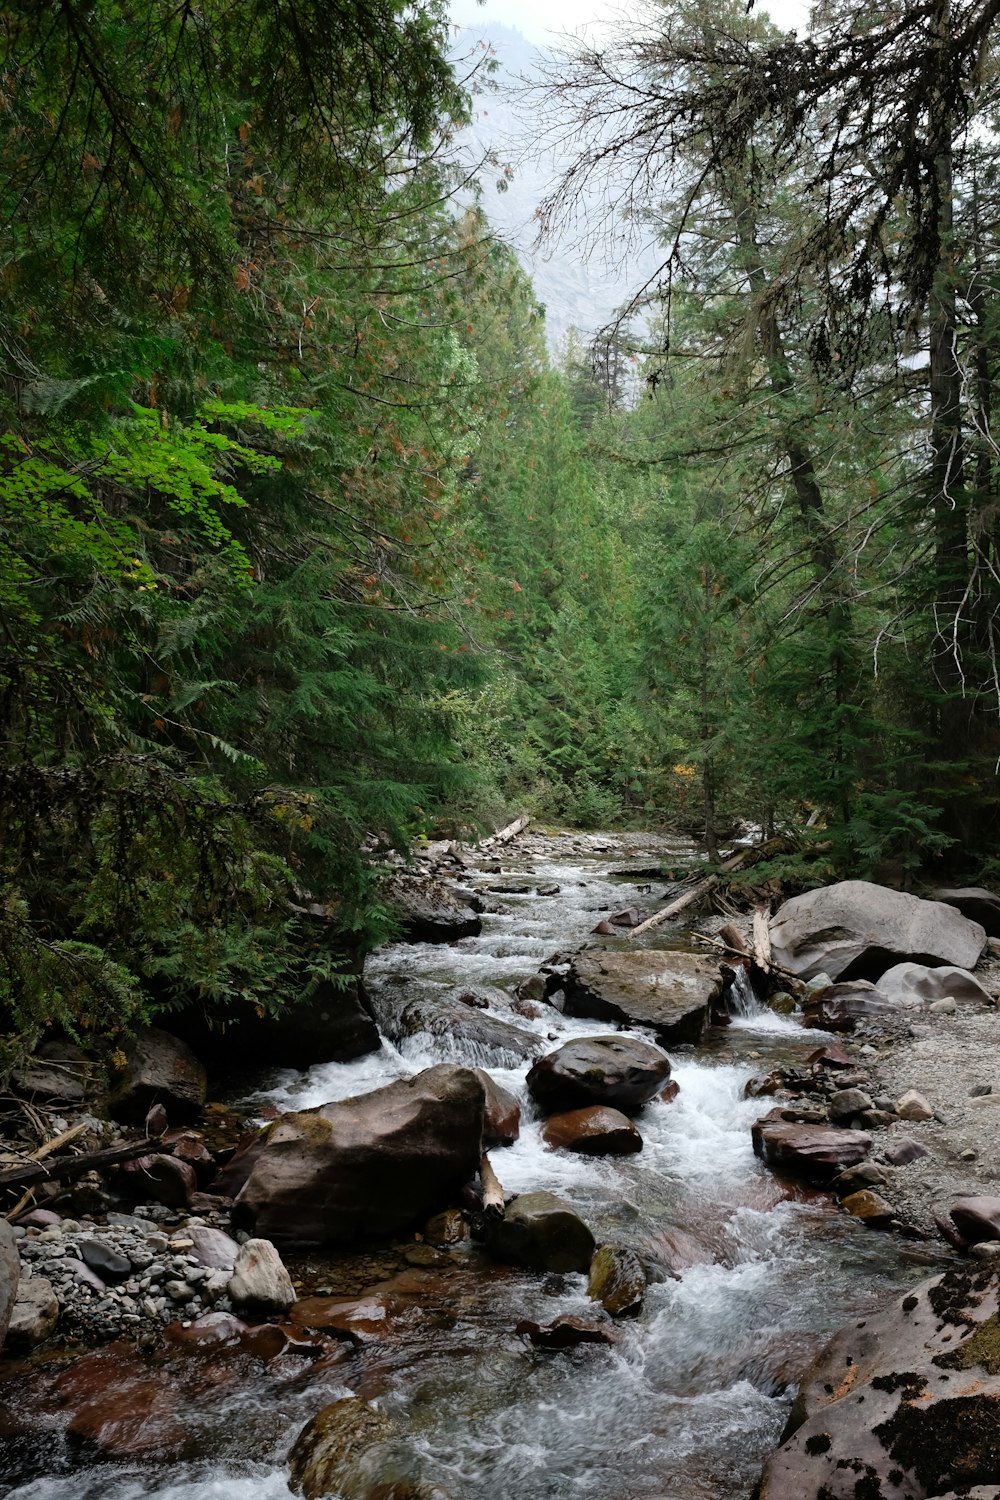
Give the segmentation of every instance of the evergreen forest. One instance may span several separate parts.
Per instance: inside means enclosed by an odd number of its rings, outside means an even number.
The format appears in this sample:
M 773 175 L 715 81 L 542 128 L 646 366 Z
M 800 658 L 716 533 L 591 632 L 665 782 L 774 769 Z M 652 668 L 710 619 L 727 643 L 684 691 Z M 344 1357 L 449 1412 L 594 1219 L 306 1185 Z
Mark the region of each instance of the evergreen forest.
M 0 6 L 0 361 L 0 1036 L 0 1073 L 51 1032 L 113 1037 L 148 1019 L 194 1008 L 221 1026 L 247 1006 L 268 1016 L 344 976 L 394 925 L 381 885 L 388 859 L 427 838 L 475 837 L 522 812 L 557 825 L 675 827 L 703 840 L 709 861 L 741 825 L 788 834 L 787 851 L 761 871 L 789 892 L 847 876 L 902 886 L 1000 879 L 1000 451 L 991 431 L 1000 358 L 1000 0 L 819 0 L 808 31 L 784 33 L 744 0 L 654 0 L 609 43 L 552 56 L 525 89 L 525 106 L 569 164 L 539 212 L 540 233 L 556 236 L 585 212 L 584 238 L 610 233 L 655 242 L 660 270 L 642 286 L 624 285 L 613 324 L 547 347 L 544 309 L 514 252 L 490 229 L 489 206 L 503 162 L 470 165 L 457 144 L 489 76 L 489 58 L 456 56 L 442 0 L 25 0 Z

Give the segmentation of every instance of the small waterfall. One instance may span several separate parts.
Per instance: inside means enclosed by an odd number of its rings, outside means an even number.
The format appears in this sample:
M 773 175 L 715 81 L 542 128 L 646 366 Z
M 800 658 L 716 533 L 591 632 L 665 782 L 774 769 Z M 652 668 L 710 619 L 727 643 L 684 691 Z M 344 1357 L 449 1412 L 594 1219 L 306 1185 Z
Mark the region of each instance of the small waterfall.
M 728 1008 L 732 1014 L 744 1018 L 767 1013 L 767 1008 L 758 998 L 751 983 L 748 967 L 740 962 L 732 966 L 724 965 L 724 973 L 733 975 L 725 990 Z

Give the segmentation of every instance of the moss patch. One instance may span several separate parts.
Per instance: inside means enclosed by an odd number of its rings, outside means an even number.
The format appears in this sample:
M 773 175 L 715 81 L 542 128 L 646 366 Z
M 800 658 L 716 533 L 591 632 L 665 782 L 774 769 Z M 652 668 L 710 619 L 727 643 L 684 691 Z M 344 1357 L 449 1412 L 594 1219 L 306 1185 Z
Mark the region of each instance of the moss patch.
M 983 1322 L 976 1330 L 955 1349 L 934 1358 L 933 1364 L 946 1369 L 965 1369 L 980 1366 L 993 1376 L 1000 1375 L 1000 1315 L 995 1314 Z

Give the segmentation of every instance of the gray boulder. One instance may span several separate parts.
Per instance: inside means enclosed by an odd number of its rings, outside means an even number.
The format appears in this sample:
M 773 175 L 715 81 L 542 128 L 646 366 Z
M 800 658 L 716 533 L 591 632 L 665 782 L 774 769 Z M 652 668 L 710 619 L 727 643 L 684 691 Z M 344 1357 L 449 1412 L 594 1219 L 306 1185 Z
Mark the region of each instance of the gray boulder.
M 364 1095 L 283 1116 L 263 1129 L 254 1143 L 225 1169 L 223 1190 L 235 1194 L 234 1223 L 279 1244 L 320 1245 L 398 1231 L 438 1209 L 473 1176 L 478 1167 L 484 1121 L 484 1085 L 472 1070 L 442 1064 Z
M 471 1004 L 439 985 L 427 985 L 403 975 L 394 975 L 371 987 L 371 1001 L 373 1012 L 383 1034 L 397 1046 L 409 1038 L 425 1035 L 444 1041 L 456 1058 L 469 1059 L 470 1065 L 514 1067 L 538 1054 L 544 1044 L 541 1036 L 512 1023 L 509 998 L 502 992 L 482 993 L 487 1002 L 485 1008 Z M 506 1013 L 499 1015 L 494 1012 L 499 1003 Z
M 522 1195 L 507 1207 L 505 1218 L 489 1225 L 487 1232 L 487 1247 L 499 1258 L 540 1271 L 581 1272 L 588 1270 L 595 1250 L 594 1236 L 588 1227 L 564 1201 L 551 1192 L 541 1191 Z
M 717 961 L 682 952 L 643 950 L 618 952 L 601 949 L 585 950 L 575 956 L 564 980 L 566 1014 L 641 1026 L 651 1029 L 662 1046 L 699 1042 L 712 1004 L 721 996 L 722 980 Z
M 444 882 L 424 875 L 398 873 L 392 877 L 384 889 L 385 900 L 396 910 L 402 927 L 404 939 L 411 942 L 448 942 L 479 934 L 482 926 L 479 914 L 463 902 L 459 894 Z
M 53 1333 L 58 1322 L 60 1308 L 52 1283 L 46 1278 L 36 1275 L 21 1281 L 11 1313 L 3 1350 L 9 1354 L 24 1354 L 43 1342 Z
M 770 930 L 775 963 L 803 979 L 824 971 L 835 981 L 861 978 L 876 981 L 890 967 L 905 960 L 933 966 L 947 963 L 966 970 L 974 967 L 986 943 L 985 929 L 961 915 L 954 906 L 925 900 L 866 881 L 846 881 L 802 894 L 784 903 L 772 919 Z
M 16 1240 L 11 1226 L 7 1220 L 0 1216 L 0 1348 L 2 1348 L 17 1294 L 20 1276 L 20 1265 Z
M 879 978 L 879 990 L 894 1004 L 900 1006 L 925 1006 L 950 996 L 959 1002 L 991 1003 L 991 996 L 982 984 L 968 970 L 950 965 L 930 966 L 914 963 L 896 964 Z
M 619 1035 L 574 1039 L 537 1061 L 527 1075 L 528 1090 L 545 1113 L 562 1113 L 595 1104 L 608 1105 L 624 1111 L 637 1110 L 662 1090 L 670 1075 L 670 1061 L 659 1049 L 637 1038 Z
M 783 1444 L 764 1466 L 758 1500 L 855 1500 L 863 1494 L 885 1500 L 930 1500 L 956 1490 L 963 1496 L 977 1493 L 976 1486 L 992 1487 L 997 1478 L 997 1454 L 1000 1449 L 1000 1365 L 997 1360 L 998 1283 L 994 1271 L 961 1269 L 921 1284 L 881 1312 L 850 1324 L 833 1338 L 804 1376 L 786 1427 Z
M 250 1310 L 262 1313 L 287 1313 L 296 1301 L 297 1295 L 287 1270 L 273 1244 L 266 1239 L 251 1238 L 240 1247 L 226 1288 L 235 1310 Z
M 941 888 L 931 892 L 932 899 L 953 906 L 969 919 L 982 925 L 989 936 L 1000 937 L 1000 895 L 981 887 Z

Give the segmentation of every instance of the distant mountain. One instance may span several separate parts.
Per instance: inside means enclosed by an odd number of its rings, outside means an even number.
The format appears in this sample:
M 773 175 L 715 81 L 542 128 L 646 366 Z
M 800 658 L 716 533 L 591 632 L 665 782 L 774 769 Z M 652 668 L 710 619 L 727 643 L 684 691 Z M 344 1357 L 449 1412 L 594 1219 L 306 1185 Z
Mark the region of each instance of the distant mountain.
M 567 151 L 560 159 L 541 158 L 533 151 L 529 102 L 517 98 L 517 80 L 537 76 L 540 56 L 537 48 L 516 29 L 492 23 L 476 28 L 463 28 L 458 34 L 453 55 L 468 69 L 490 47 L 500 66 L 492 78 L 497 90 L 476 93 L 474 121 L 461 140 L 468 159 L 478 161 L 491 151 L 514 169 L 505 192 L 495 190 L 498 173 L 487 168 L 482 174 L 484 210 L 500 235 L 516 249 L 546 310 L 547 341 L 554 350 L 559 348 L 570 326 L 576 326 L 587 339 L 606 324 L 642 283 L 655 272 L 662 259 L 655 246 L 647 246 L 639 254 L 625 252 L 620 243 L 614 247 L 612 264 L 599 249 L 587 255 L 574 241 L 602 225 L 601 205 L 594 196 L 580 205 L 581 234 L 536 249 L 537 209 L 572 155 Z

